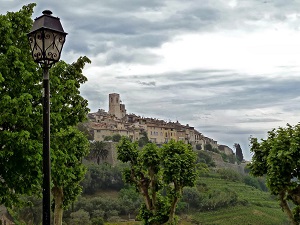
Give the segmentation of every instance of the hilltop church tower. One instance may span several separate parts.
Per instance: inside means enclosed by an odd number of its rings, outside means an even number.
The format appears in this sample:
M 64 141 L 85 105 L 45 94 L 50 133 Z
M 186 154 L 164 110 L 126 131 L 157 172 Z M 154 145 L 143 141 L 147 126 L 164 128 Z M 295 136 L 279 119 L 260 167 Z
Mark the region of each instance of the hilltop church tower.
M 122 119 L 126 114 L 125 104 L 121 104 L 120 95 L 116 93 L 113 93 L 109 94 L 109 109 L 108 113 L 115 116 L 119 119 Z

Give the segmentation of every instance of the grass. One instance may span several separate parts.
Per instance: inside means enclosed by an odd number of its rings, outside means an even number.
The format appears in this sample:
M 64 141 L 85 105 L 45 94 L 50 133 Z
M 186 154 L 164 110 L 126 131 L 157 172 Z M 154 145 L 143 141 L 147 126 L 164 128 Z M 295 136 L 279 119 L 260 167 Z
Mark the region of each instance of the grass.
M 260 207 L 252 205 L 253 206 L 238 206 L 222 209 L 216 211 L 196 213 L 197 214 L 192 215 L 192 221 L 194 224 L 209 225 L 231 225 L 235 224 L 244 225 L 280 225 L 289 224 L 286 215 L 282 212 L 280 208 L 276 209 L 272 208 Z
M 205 212 L 200 212 L 192 213 L 187 221 L 193 222 L 191 224 L 212 225 L 231 225 L 235 224 L 244 225 L 280 225 L 289 224 L 286 214 L 283 212 L 279 206 L 279 203 L 268 192 L 264 192 L 240 182 L 234 182 L 225 180 L 218 178 L 211 178 L 203 177 L 200 181 L 206 184 L 208 188 L 213 189 L 221 189 L 228 188 L 233 191 L 237 192 L 239 204 L 235 206 L 224 208 L 217 210 Z

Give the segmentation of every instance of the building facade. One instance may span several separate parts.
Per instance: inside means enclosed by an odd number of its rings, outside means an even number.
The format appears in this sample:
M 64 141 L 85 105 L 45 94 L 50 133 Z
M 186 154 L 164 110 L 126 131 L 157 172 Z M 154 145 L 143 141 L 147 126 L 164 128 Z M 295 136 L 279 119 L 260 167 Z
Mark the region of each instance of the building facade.
M 204 136 L 198 131 L 195 128 L 188 125 L 183 125 L 178 122 L 168 122 L 152 118 L 146 118 L 138 116 L 134 114 L 126 114 L 125 105 L 121 102 L 119 93 L 111 93 L 109 96 L 109 112 L 99 108 L 98 112 L 89 114 L 89 126 L 94 136 L 94 140 L 99 141 L 103 141 L 106 136 L 112 136 L 116 134 L 128 137 L 134 141 L 138 141 L 144 134 L 146 132 L 149 140 L 154 143 L 159 144 L 167 143 L 171 140 L 182 141 L 190 144 L 195 147 L 199 143 L 203 148 L 205 144 L 210 143 L 214 148 L 218 148 L 217 141 Z

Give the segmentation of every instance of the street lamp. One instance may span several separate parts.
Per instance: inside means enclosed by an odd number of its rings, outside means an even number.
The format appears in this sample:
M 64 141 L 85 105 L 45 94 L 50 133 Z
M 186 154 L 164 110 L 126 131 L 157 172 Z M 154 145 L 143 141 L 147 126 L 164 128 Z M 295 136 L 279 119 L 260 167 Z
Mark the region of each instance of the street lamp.
M 49 70 L 53 64 L 59 61 L 61 53 L 65 40 L 67 33 L 65 33 L 60 22 L 60 19 L 51 15 L 53 13 L 49 10 L 43 10 L 43 15 L 35 19 L 33 26 L 31 30 L 28 34 L 28 38 L 30 43 L 32 55 L 35 62 L 40 64 L 43 70 L 43 225 L 50 225 L 50 180 L 51 174 L 50 151 L 50 112 L 49 95 L 50 91 L 49 78 Z

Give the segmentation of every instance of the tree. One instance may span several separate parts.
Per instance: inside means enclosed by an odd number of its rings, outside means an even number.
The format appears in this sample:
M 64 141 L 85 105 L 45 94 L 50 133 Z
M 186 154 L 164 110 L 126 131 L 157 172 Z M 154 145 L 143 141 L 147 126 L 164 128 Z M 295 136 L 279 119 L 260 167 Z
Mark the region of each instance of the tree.
M 68 207 L 71 203 L 75 201 L 82 189 L 80 183 L 84 177 L 86 170 L 81 160 L 89 153 L 89 143 L 86 136 L 76 128 L 77 124 L 84 121 L 89 110 L 87 107 L 87 100 L 80 96 L 79 87 L 88 79 L 81 73 L 86 63 L 91 63 L 87 57 L 80 57 L 76 62 L 69 64 L 62 61 L 58 63 L 50 70 L 51 106 L 51 143 L 52 177 L 53 186 L 51 190 L 53 195 L 54 213 L 54 225 L 61 225 L 62 221 L 63 209 Z
M 92 158 L 96 158 L 98 166 L 100 163 L 100 159 L 104 160 L 105 159 L 107 158 L 108 154 L 108 150 L 106 148 L 106 143 L 102 141 L 94 141 L 96 142 L 92 142 L 90 146 L 91 150 L 90 154 Z
M 208 144 L 205 144 L 204 149 L 207 151 L 212 151 L 213 148 L 211 144 L 210 143 L 206 143 Z
M 88 154 L 89 150 L 89 143 L 86 137 L 79 131 L 76 128 L 70 127 L 66 129 L 62 129 L 54 135 L 56 136 L 52 140 L 51 146 L 52 152 L 52 178 L 53 186 L 51 190 L 53 195 L 54 213 L 54 225 L 61 225 L 62 223 L 63 209 L 68 207 L 71 203 L 75 201 L 78 195 L 82 192 L 82 188 L 80 185 L 81 180 L 83 179 L 86 172 L 86 168 L 82 163 L 82 159 Z
M 115 142 L 119 142 L 121 139 L 121 135 L 119 134 L 114 134 L 112 137 L 112 141 Z
M 104 141 L 112 141 L 112 136 L 105 136 L 104 139 Z
M 242 148 L 241 150 L 240 144 L 236 143 L 235 142 L 234 147 L 236 151 L 236 157 L 239 162 L 242 162 L 244 160 L 243 155 Z
M 251 150 L 254 154 L 250 166 L 249 166 L 251 174 L 258 177 L 266 176 L 267 185 L 272 194 L 277 196 L 280 201 L 280 205 L 287 214 L 293 224 L 295 225 L 300 223 L 300 185 L 299 181 L 300 175 L 300 169 L 299 165 L 300 155 L 300 123 L 294 126 L 288 125 L 284 128 L 281 127 L 276 130 L 269 131 L 267 139 L 263 139 L 259 142 L 257 138 L 251 137 L 250 142 Z M 289 202 L 292 202 L 295 206 L 292 211 Z
M 99 165 L 92 163 L 88 163 L 87 166 L 88 170 L 86 174 L 85 178 L 81 183 L 83 187 L 83 192 L 90 195 L 102 190 L 114 190 L 119 191 L 124 185 L 124 183 L 122 179 L 121 167 L 122 165 L 113 166 L 113 167 L 109 164 L 104 163 Z
M 207 152 L 201 150 L 201 151 L 198 152 L 198 157 L 197 161 L 199 162 L 203 162 L 209 166 L 210 167 L 215 167 L 216 165 L 211 155 L 212 154 L 210 154 Z
M 143 147 L 144 146 L 148 143 L 149 143 L 149 139 L 146 131 L 143 131 L 142 134 L 141 138 L 138 140 L 138 143 L 139 147 Z
M 0 113 L 0 204 L 4 204 L 8 207 L 20 203 L 20 195 L 26 194 L 31 195 L 37 192 L 41 191 L 41 181 L 42 173 L 41 169 L 42 159 L 42 144 L 41 140 L 42 126 L 41 83 L 42 77 L 42 73 L 37 64 L 33 61 L 28 43 L 27 34 L 32 26 L 32 20 L 31 18 L 35 4 L 24 5 L 19 12 L 9 12 L 5 15 L 0 15 Z
M 169 185 L 169 191 L 170 199 L 172 199 L 168 223 L 173 224 L 175 221 L 175 212 L 176 206 L 178 202 L 182 195 L 183 187 L 187 186 L 191 187 L 195 185 L 194 184 L 196 177 L 195 169 L 196 163 L 196 154 L 194 153 L 191 145 L 187 145 L 182 142 L 171 141 L 167 144 L 163 145 L 162 149 L 162 165 L 164 169 L 162 175 L 163 173 L 163 182 Z
M 196 144 L 196 149 L 198 150 L 202 150 L 202 144 Z
M 196 178 L 195 169 L 196 163 L 196 155 L 193 151 L 191 145 L 187 145 L 182 142 L 176 142 L 172 140 L 161 148 L 157 147 L 154 143 L 149 143 L 140 150 L 138 148 L 138 142 L 133 143 L 126 138 L 123 137 L 117 146 L 118 154 L 118 159 L 123 162 L 128 162 L 131 167 L 124 170 L 125 181 L 135 186 L 136 190 L 144 197 L 144 203 L 141 208 L 139 216 L 144 220 L 145 224 L 153 225 L 164 224 L 176 224 L 175 210 L 178 202 L 182 195 L 182 191 L 185 186 L 194 186 L 194 182 Z
M 77 129 L 83 133 L 87 138 L 89 140 L 93 140 L 93 136 L 90 132 L 88 127 L 88 123 L 81 122 L 81 124 L 80 122 L 77 126 Z
M 42 97 L 41 87 L 42 71 L 33 60 L 30 51 L 27 35 L 32 26 L 32 15 L 35 4 L 29 4 L 16 13 L 9 12 L 5 15 L 0 15 L 0 113 L 0 203 L 10 207 L 19 203 L 21 195 L 31 195 L 41 192 L 42 176 L 42 105 L 41 101 Z M 79 88 L 87 79 L 82 73 L 83 66 L 91 61 L 86 57 L 80 57 L 76 62 L 70 65 L 62 61 L 58 63 L 50 70 L 51 94 L 51 138 L 52 176 L 53 185 L 52 192 L 56 192 L 56 188 L 60 189 L 64 188 L 62 203 L 66 205 L 79 194 L 78 182 L 81 178 L 82 166 L 78 163 L 85 152 L 83 146 L 86 140 L 74 127 L 80 122 L 84 121 L 88 112 L 87 100 L 80 96 Z M 72 180 L 72 184 L 65 185 L 64 180 L 68 181 Z M 70 140 L 61 141 L 67 136 Z

